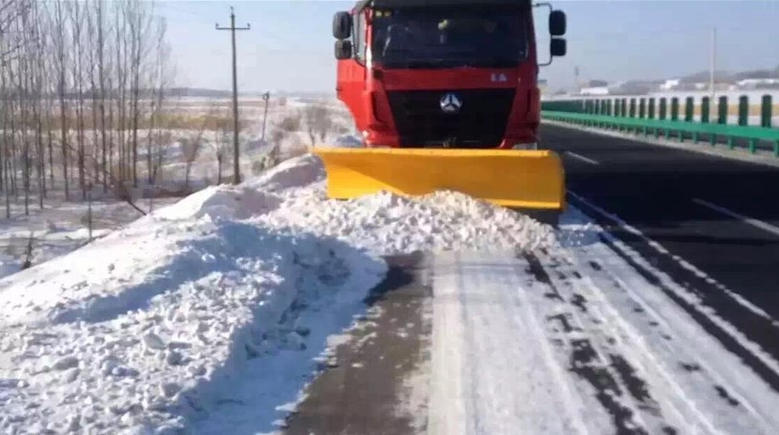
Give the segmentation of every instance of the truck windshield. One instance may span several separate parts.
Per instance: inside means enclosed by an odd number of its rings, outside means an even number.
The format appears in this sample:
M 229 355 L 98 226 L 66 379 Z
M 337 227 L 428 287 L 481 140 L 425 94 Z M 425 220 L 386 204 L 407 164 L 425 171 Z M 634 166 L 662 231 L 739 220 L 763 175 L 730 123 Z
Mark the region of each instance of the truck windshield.
M 373 25 L 372 60 L 386 68 L 441 68 L 462 67 L 507 68 L 516 66 L 526 58 L 528 50 L 525 13 L 516 8 L 507 9 L 469 8 L 435 8 L 431 7 L 374 11 Z

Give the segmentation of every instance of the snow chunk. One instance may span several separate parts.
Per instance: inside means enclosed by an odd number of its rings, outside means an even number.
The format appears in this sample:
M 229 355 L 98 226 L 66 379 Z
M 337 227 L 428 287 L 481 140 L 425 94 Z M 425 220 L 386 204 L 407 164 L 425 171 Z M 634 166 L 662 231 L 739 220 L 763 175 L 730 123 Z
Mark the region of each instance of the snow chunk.
M 156 211 L 155 216 L 165 219 L 178 220 L 208 216 L 212 218 L 231 219 L 244 219 L 266 213 L 278 207 L 282 201 L 274 195 L 244 186 L 227 186 L 223 185 L 209 187 L 187 197 L 175 204 Z
M 302 187 L 324 179 L 325 177 L 325 171 L 321 160 L 316 156 L 312 154 L 308 154 L 287 160 L 278 165 L 256 179 L 248 180 L 245 184 L 249 187 L 260 190 L 274 192 L 292 188 Z
M 458 192 L 443 191 L 412 199 L 384 192 L 347 201 L 329 201 L 325 199 L 324 186 L 313 186 L 308 190 L 290 197 L 275 211 L 258 218 L 262 223 L 279 228 L 291 227 L 298 231 L 313 231 L 324 236 L 332 236 L 383 255 L 424 250 L 429 251 L 475 249 L 499 249 L 514 248 L 522 250 L 531 250 L 548 247 L 556 243 L 555 231 L 552 227 L 538 222 L 522 214 L 478 200 Z

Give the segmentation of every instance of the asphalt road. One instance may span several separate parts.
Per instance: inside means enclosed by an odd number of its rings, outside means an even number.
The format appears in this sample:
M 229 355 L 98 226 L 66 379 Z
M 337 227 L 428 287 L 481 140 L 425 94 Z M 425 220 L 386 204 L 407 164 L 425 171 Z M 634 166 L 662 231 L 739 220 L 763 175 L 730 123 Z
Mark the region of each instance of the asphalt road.
M 745 162 L 688 151 L 599 135 L 569 128 L 544 125 L 541 132 L 544 146 L 561 152 L 566 172 L 570 204 L 580 209 L 611 230 L 616 236 L 672 277 L 698 294 L 707 305 L 779 360 L 779 287 L 779 168 Z M 765 312 L 749 308 L 750 303 Z M 619 220 L 611 219 L 608 214 L 619 216 Z M 639 234 L 625 225 L 638 230 Z
M 426 397 L 422 397 L 419 403 L 400 405 L 408 394 L 405 377 L 429 357 L 432 324 L 429 315 L 425 315 L 431 308 L 424 303 L 430 299 L 432 290 L 423 280 L 421 275 L 425 266 L 422 255 L 418 253 L 385 258 L 390 268 L 386 279 L 373 290 L 365 302 L 370 308 L 369 313 L 350 334 L 350 339 L 336 347 L 332 360 L 337 363 L 320 374 L 306 390 L 306 397 L 298 407 L 297 412 L 288 419 L 283 435 L 362 434 L 388 435 L 416 433 L 420 416 L 425 416 Z

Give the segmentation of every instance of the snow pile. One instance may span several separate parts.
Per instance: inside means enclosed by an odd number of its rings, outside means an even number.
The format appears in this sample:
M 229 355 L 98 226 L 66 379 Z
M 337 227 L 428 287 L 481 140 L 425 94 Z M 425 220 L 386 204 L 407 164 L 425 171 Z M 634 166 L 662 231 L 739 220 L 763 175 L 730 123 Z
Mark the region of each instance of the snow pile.
M 223 426 L 240 418 L 248 433 L 268 430 L 277 405 L 293 401 L 316 365 L 315 358 L 329 335 L 341 331 L 361 308 L 366 293 L 383 278 L 387 267 L 376 255 L 420 250 L 517 248 L 538 249 L 555 243 L 553 230 L 522 215 L 451 192 L 439 192 L 413 201 L 386 192 L 349 201 L 326 200 L 323 166 L 316 156 L 306 155 L 285 162 L 265 174 L 242 185 L 212 187 L 192 195 L 76 251 L 0 281 L 0 351 L 0 433 L 172 433 L 200 421 L 194 429 L 212 433 L 231 433 Z
M 174 205 L 162 213 L 179 219 L 145 218 L 82 249 L 16 275 L 0 295 L 0 433 L 158 433 L 186 428 L 189 422 L 217 406 L 217 401 L 231 396 L 234 383 L 250 361 L 297 360 L 296 352 L 323 347 L 319 334 L 335 333 L 347 325 L 353 313 L 357 311 L 366 292 L 383 278 L 385 264 L 341 242 L 303 233 L 291 234 L 250 223 L 211 218 L 207 210 L 220 209 L 220 216 L 229 216 L 231 189 L 222 188 L 220 192 L 198 201 L 183 201 L 177 214 Z M 315 367 L 310 357 L 295 378 L 302 381 Z M 293 401 L 301 385 L 292 384 L 284 399 Z M 306 311 L 318 313 L 314 316 L 300 317 Z M 274 368 L 290 365 L 276 362 Z M 199 209 L 192 204 L 208 205 Z
M 338 238 L 356 246 L 369 249 L 379 254 L 386 254 L 424 250 L 475 249 L 499 249 L 512 248 L 530 250 L 548 247 L 557 243 L 554 229 L 519 213 L 481 201 L 457 192 L 443 191 L 412 199 L 385 192 L 346 201 L 331 201 L 326 198 L 325 173 L 320 160 L 314 156 L 309 155 L 287 162 L 275 172 L 254 182 L 254 187 L 266 190 L 274 190 L 286 200 L 275 210 L 256 219 L 261 224 L 281 229 L 288 228 L 296 232 L 304 231 Z M 285 193 L 283 189 L 307 183 L 305 188 L 292 189 Z
M 290 159 L 283 162 L 259 177 L 251 180 L 247 180 L 244 184 L 248 187 L 262 191 L 279 193 L 289 189 L 293 189 L 293 193 L 297 193 L 298 189 L 305 188 L 311 189 L 315 183 L 320 182 L 325 178 L 326 174 L 319 158 L 311 154 L 307 154 L 302 156 Z
M 278 197 L 244 186 L 226 186 L 211 186 L 195 193 L 185 198 L 173 206 L 159 210 L 155 216 L 165 219 L 186 219 L 207 216 L 214 218 L 224 218 L 244 219 L 266 213 L 276 208 L 282 203 Z
M 257 218 L 263 224 L 278 228 L 292 227 L 299 231 L 312 231 L 324 236 L 333 236 L 357 246 L 369 249 L 377 253 L 388 254 L 426 250 L 518 249 L 531 250 L 548 247 L 556 243 L 554 229 L 524 215 L 482 202 L 456 192 L 438 192 L 416 199 L 410 199 L 385 192 L 353 200 L 340 202 L 324 200 L 325 192 L 321 188 L 304 194 L 299 193 L 291 197 L 276 211 Z

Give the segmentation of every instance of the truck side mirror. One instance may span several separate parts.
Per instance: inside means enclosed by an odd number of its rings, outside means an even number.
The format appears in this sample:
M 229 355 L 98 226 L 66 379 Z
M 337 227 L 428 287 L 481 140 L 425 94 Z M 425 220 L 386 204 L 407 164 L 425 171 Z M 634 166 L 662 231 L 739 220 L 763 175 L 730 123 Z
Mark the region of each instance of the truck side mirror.
M 341 40 L 349 39 L 351 36 L 352 18 L 349 12 L 342 12 L 344 11 L 335 13 L 333 18 L 332 29 L 332 34 L 336 39 Z
M 352 44 L 350 40 L 342 40 L 335 41 L 335 45 L 334 49 L 335 53 L 335 58 L 338 60 L 344 60 L 352 58 Z
M 549 31 L 552 36 L 564 36 L 567 30 L 567 25 L 566 16 L 564 12 L 560 10 L 553 10 L 549 16 Z
M 552 38 L 550 42 L 550 53 L 552 57 L 561 57 L 566 55 L 567 51 L 567 43 L 566 39 L 562 38 Z

